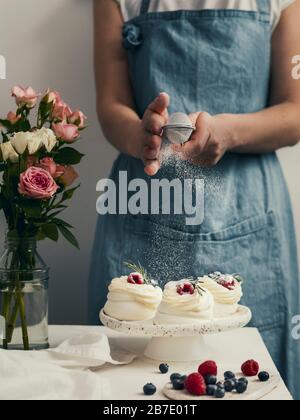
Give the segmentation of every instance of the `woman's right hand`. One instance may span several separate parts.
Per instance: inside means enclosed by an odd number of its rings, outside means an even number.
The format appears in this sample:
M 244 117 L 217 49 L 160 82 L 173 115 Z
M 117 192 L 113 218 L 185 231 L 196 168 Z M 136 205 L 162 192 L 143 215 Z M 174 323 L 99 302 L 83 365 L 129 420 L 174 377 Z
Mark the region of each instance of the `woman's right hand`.
M 160 160 L 159 160 L 162 143 L 162 139 L 161 135 L 163 126 L 167 124 L 168 120 L 168 108 L 170 101 L 169 95 L 165 93 L 161 93 L 149 106 L 146 111 L 143 118 L 142 123 L 144 134 L 143 140 L 142 159 L 145 165 L 145 173 L 150 176 L 156 175 L 160 168 Z

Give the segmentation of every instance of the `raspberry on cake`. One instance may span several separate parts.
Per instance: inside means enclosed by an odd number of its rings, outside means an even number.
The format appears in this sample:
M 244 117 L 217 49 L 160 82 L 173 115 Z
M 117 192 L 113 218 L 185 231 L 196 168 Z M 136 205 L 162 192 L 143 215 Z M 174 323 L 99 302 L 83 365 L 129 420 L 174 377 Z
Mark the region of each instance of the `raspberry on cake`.
M 147 321 L 153 319 L 155 315 L 162 298 L 162 290 L 147 275 L 146 271 L 139 266 L 131 264 L 128 267 L 135 269 L 129 276 L 121 276 L 123 277 L 113 279 L 109 287 L 109 291 L 106 304 L 104 308 L 105 314 L 120 321 Z
M 200 279 L 202 282 L 204 288 L 210 291 L 214 298 L 215 303 L 214 310 L 214 317 L 224 317 L 235 314 L 238 309 L 238 305 L 243 295 L 242 288 L 242 278 L 238 275 L 227 275 L 216 272 Z
M 160 305 L 156 316 L 154 322 L 159 325 L 166 324 L 177 324 L 179 325 L 201 323 L 205 319 L 211 319 L 213 316 L 213 311 L 214 303 L 212 294 L 208 291 L 201 287 L 201 282 L 189 280 L 182 280 L 178 282 L 169 282 L 165 287 L 161 304 Z

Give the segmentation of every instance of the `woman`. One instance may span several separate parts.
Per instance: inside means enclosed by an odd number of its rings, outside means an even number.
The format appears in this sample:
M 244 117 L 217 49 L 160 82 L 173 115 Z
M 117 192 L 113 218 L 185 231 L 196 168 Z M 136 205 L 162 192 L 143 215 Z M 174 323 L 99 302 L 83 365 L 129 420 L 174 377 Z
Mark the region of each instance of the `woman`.
M 300 51 L 300 36 L 298 26 L 300 18 L 300 2 L 279 0 L 207 1 L 142 0 L 121 1 L 121 10 L 115 0 L 95 0 L 96 73 L 99 117 L 106 137 L 121 153 L 114 165 L 111 177 L 117 182 L 119 171 L 127 171 L 128 179 L 142 178 L 150 183 L 151 177 L 172 179 L 188 177 L 205 179 L 205 218 L 201 226 L 187 226 L 181 215 L 121 215 L 100 217 L 95 244 L 90 283 L 90 300 L 91 322 L 98 322 L 97 313 L 105 301 L 108 281 L 124 272 L 123 261 L 130 260 L 139 261 L 161 281 L 199 275 L 216 270 L 229 273 L 238 272 L 245 277 L 244 301 L 253 311 L 253 325 L 259 328 L 274 360 L 295 397 L 299 397 L 299 347 L 291 336 L 291 318 L 299 312 L 297 255 L 293 219 L 289 196 L 276 153 L 279 148 L 295 145 L 300 137 L 300 84 L 291 77 L 291 57 Z M 187 112 L 197 129 L 189 142 L 175 151 L 177 158 L 161 168 L 162 128 L 168 119 L 168 112 Z

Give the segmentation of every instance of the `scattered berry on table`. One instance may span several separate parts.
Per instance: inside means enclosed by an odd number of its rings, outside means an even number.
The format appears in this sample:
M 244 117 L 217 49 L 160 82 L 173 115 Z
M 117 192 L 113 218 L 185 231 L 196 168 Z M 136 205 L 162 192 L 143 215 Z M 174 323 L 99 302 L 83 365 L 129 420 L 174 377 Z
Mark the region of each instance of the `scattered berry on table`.
M 173 373 L 172 375 L 171 373 L 170 380 L 172 382 L 175 380 L 181 379 L 182 377 L 182 375 L 178 373 Z
M 239 380 L 238 378 L 238 382 L 243 382 L 247 384 L 248 386 L 248 382 L 247 378 L 243 377 L 242 376 Z
M 205 377 L 209 375 L 217 376 L 218 372 L 218 368 L 216 363 L 213 361 L 207 361 L 205 362 L 199 366 L 198 371 L 203 377 Z
M 162 374 L 164 374 L 168 373 L 169 369 L 169 365 L 167 364 L 160 364 L 159 369 Z
M 257 375 L 259 371 L 259 363 L 254 360 L 249 360 L 243 364 L 241 368 L 243 374 L 248 377 L 252 377 L 257 376 Z
M 233 392 L 235 390 L 236 386 L 236 382 L 234 380 L 230 379 L 229 379 L 225 381 L 224 386 L 226 392 Z
M 238 394 L 242 394 L 246 392 L 248 387 L 248 385 L 244 382 L 238 382 L 237 387 L 236 385 L 236 390 Z
M 222 388 L 224 388 L 224 383 L 223 382 L 219 382 L 215 385 L 217 385 L 217 387 Z
M 224 373 L 224 379 L 226 380 L 235 379 L 235 374 L 233 372 L 229 371 L 228 371 Z
M 268 382 L 270 378 L 270 376 L 268 372 L 260 372 L 258 376 L 259 380 L 262 382 Z
M 216 385 L 217 381 L 217 377 L 213 375 L 209 375 L 205 376 L 205 379 L 206 385 Z
M 208 385 L 206 391 L 206 392 L 208 396 L 214 397 L 218 388 L 216 385 Z
M 181 379 L 183 378 L 179 379 L 175 379 L 172 383 L 174 389 L 177 390 L 184 390 L 185 386 L 185 379 Z
M 215 394 L 215 396 L 217 399 L 221 399 L 225 397 L 226 393 L 225 394 L 225 389 L 220 387 L 217 387 Z
M 205 381 L 202 375 L 198 373 L 193 373 L 189 375 L 185 381 L 185 389 L 191 394 L 197 396 L 201 396 L 206 395 L 206 386 Z
M 150 383 L 149 383 L 145 385 L 143 389 L 145 395 L 150 396 L 154 395 L 156 393 L 157 389 L 156 389 L 155 385 L 154 385 Z
M 181 380 L 185 381 L 187 379 L 187 375 L 182 375 L 181 378 Z

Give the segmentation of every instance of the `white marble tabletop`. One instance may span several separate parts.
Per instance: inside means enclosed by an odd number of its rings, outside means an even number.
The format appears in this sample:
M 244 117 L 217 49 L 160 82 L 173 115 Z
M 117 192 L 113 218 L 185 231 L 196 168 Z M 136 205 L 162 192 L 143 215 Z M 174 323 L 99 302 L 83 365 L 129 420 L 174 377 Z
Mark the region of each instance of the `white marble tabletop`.
M 113 344 L 138 354 L 138 358 L 130 365 L 118 366 L 105 365 L 97 374 L 105 376 L 108 381 L 113 392 L 112 400 L 141 400 L 146 399 L 142 392 L 143 387 L 146 383 L 151 382 L 157 386 L 158 392 L 152 397 L 145 397 L 149 400 L 163 400 L 165 398 L 161 390 L 168 380 L 168 376 L 160 374 L 158 370 L 159 362 L 153 361 L 144 357 L 143 352 L 149 339 L 127 337 L 103 327 L 65 326 L 50 326 L 50 338 L 51 346 L 56 346 L 66 339 L 70 338 L 74 336 L 91 332 L 100 331 L 107 334 L 112 344 Z M 206 336 L 206 342 L 209 347 L 213 349 L 214 357 L 217 363 L 222 367 L 234 370 L 234 368 L 240 366 L 245 360 L 252 359 L 256 359 L 260 364 L 262 369 L 272 371 L 276 370 L 275 366 L 258 331 L 252 328 L 245 328 L 235 331 Z M 262 398 L 265 400 L 293 400 L 283 381 L 281 381 L 280 386 L 266 397 Z M 197 363 L 190 363 L 170 363 L 170 373 L 177 372 L 185 374 L 197 370 Z

